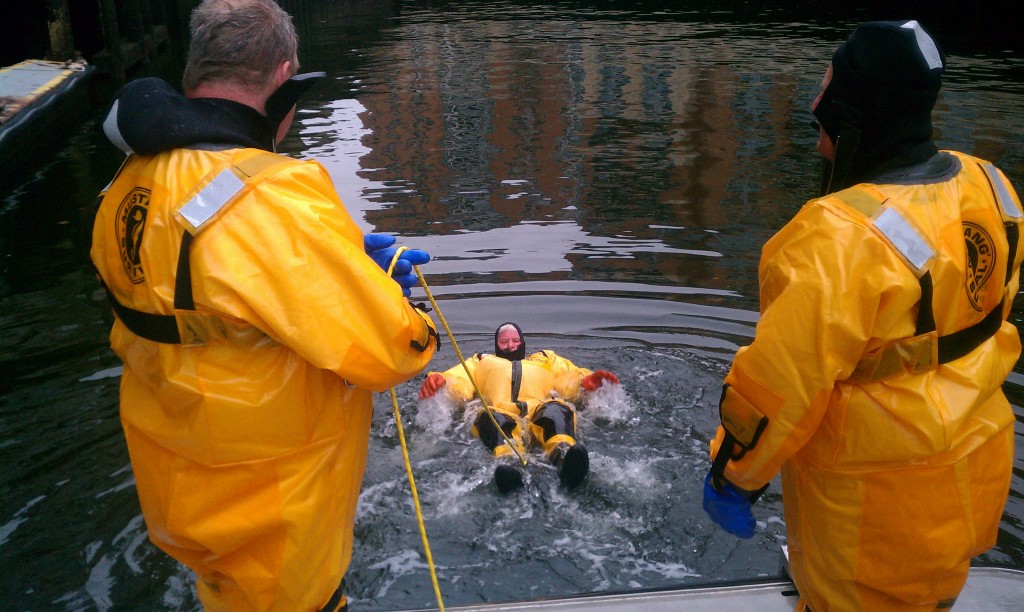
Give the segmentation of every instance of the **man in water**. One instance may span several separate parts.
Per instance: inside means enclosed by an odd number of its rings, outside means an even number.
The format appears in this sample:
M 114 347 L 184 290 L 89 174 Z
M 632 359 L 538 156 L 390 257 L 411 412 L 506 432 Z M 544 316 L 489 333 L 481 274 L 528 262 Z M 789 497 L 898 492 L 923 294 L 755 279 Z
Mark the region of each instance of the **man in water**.
M 299 93 L 311 82 L 308 74 L 297 76 L 297 38 L 290 16 L 271 0 L 206 0 L 192 13 L 191 42 L 181 95 L 160 79 L 139 79 L 120 90 L 103 128 L 112 141 L 131 155 L 101 197 L 93 230 L 91 256 L 117 317 L 110 334 L 111 346 L 123 361 L 120 414 L 148 535 L 157 546 L 196 572 L 198 596 L 207 610 L 333 611 L 346 608 L 340 584 L 351 558 L 355 509 L 366 463 L 373 391 L 383 391 L 416 375 L 432 359 L 437 337 L 430 319 L 402 296 L 415 280 L 410 265 L 427 262 L 427 253 L 406 251 L 395 267 L 397 284 L 384 272 L 394 252 L 392 236 L 362 233 L 345 210 L 324 167 L 314 161 L 301 161 L 271 153 L 290 125 Z
M 931 117 L 946 61 L 934 40 L 916 21 L 863 23 L 835 53 L 811 108 L 820 126 L 818 149 L 827 160 L 822 197 L 810 201 L 764 246 L 760 267 L 761 315 L 752 344 L 739 350 L 726 380 L 719 409 L 722 423 L 710 450 L 714 461 L 705 482 L 704 508 L 717 523 L 742 538 L 754 535 L 751 504 L 781 468 L 791 573 L 804 605 L 814 610 L 930 610 L 951 608 L 966 581 L 971 558 L 993 547 L 1008 494 L 1014 447 L 1014 415 L 1001 387 L 1022 352 L 1016 326 L 1006 321 L 1019 285 L 1022 213 L 1020 201 L 1004 175 L 988 162 L 956 151 L 939 151 L 932 141 Z
M 560 482 L 570 490 L 583 482 L 589 470 L 589 457 L 586 448 L 576 440 L 576 410 L 572 403 L 586 391 L 594 391 L 607 383 L 618 384 L 618 378 L 610 372 L 601 370 L 591 372 L 548 350 L 526 355 L 526 343 L 520 328 L 513 322 L 500 325 L 495 333 L 495 354 L 478 353 L 466 361 L 468 373 L 461 363 L 442 373 L 430 372 L 420 390 L 420 399 L 432 397 L 444 387 L 452 399 L 461 403 L 471 400 L 476 394 L 475 382 L 494 419 L 483 409 L 474 421 L 472 431 L 498 458 L 514 452 L 505 439 L 506 435 L 518 451 L 523 450 L 524 425 L 528 424 L 532 439 L 539 443 L 549 461 L 559 467 Z M 523 486 L 522 474 L 511 465 L 501 464 L 495 470 L 495 481 L 500 491 L 505 494 Z

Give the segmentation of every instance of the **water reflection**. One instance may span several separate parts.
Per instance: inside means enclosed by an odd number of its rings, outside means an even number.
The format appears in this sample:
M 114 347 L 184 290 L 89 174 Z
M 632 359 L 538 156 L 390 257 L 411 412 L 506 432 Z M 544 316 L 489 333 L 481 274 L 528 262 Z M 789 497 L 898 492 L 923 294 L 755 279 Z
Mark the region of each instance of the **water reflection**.
M 338 2 L 283 1 L 297 17 L 304 68 L 326 70 L 330 77 L 301 110 L 283 150 L 324 162 L 352 216 L 366 230 L 390 232 L 435 258 L 422 269 L 464 353 L 489 350 L 495 324 L 513 318 L 525 328 L 530 348 L 551 348 L 578 362 L 610 369 L 622 377 L 624 397 L 599 399 L 584 409 L 581 430 L 592 452 L 594 475 L 578 494 L 564 495 L 544 462 L 533 461 L 525 495 L 499 504 L 489 482 L 492 464 L 468 432 L 464 416 L 416 402 L 418 379 L 398 390 L 434 556 L 448 605 L 775 574 L 785 531 L 777 487 L 758 507 L 759 537 L 741 543 L 712 527 L 699 508 L 699 488 L 723 377 L 733 352 L 751 338 L 758 308 L 757 263 L 761 246 L 818 187 L 807 109 L 832 48 L 867 8 L 819 13 L 749 2 L 710 11 L 694 3 Z M 4 511 L 0 515 L 1 591 L 10 607 L 22 609 L 198 609 L 189 573 L 147 544 L 117 417 L 117 362 L 105 344 L 111 316 L 82 257 L 79 214 L 116 169 L 121 157 L 99 137 L 95 120 L 37 176 L 4 198 L 0 228 L 4 293 L 0 290 L 0 464 Z M 434 606 L 387 397 L 377 400 L 370 461 L 360 506 L 349 591 L 356 610 Z M 940 144 L 988 157 L 1024 188 L 1023 61 L 1019 52 L 981 52 L 957 38 L 935 119 Z M 1016 475 L 997 547 L 983 558 L 989 562 L 1024 565 L 1024 436 L 1018 434 Z M 1024 373 L 1016 373 L 1007 387 L 1016 406 L 1024 405 Z M 448 341 L 431 368 L 445 368 L 456 359 Z
M 816 134 L 806 127 L 807 108 L 842 29 L 802 23 L 771 24 L 655 19 L 638 13 L 569 15 L 552 8 L 505 12 L 495 3 L 482 3 L 467 15 L 428 10 L 404 12 L 387 38 L 360 52 L 369 78 L 337 80 L 359 100 L 347 109 L 361 120 L 357 204 L 371 228 L 394 233 L 436 257 L 424 270 L 459 340 L 486 351 L 495 322 L 514 317 L 543 346 L 604 363 L 627 378 L 625 387 L 642 416 L 627 423 L 592 423 L 584 430 L 595 455 L 595 477 L 584 495 L 567 498 L 551 488 L 539 466 L 525 499 L 496 508 L 488 484 L 490 472 L 457 415 L 452 429 L 437 428 L 436 414 L 410 416 L 417 472 L 424 473 L 425 504 L 436 509 L 428 523 L 449 595 L 457 603 L 775 573 L 777 543 L 785 540 L 777 494 L 767 501 L 757 542 L 748 546 L 720 539 L 702 523 L 690 472 L 701 472 L 721 375 L 736 347 L 750 340 L 757 309 L 756 265 L 761 245 L 817 187 Z M 359 530 L 360 546 L 350 579 L 360 606 L 431 605 L 421 555 L 411 553 L 414 519 L 383 509 L 403 486 L 393 455 L 386 466 L 369 474 Z M 1020 68 L 1019 58 L 968 61 L 953 72 L 937 112 L 937 135 L 944 146 L 967 149 L 994 160 L 1013 177 L 1023 175 L 1021 136 L 1004 134 L 1008 118 L 1022 111 L 1021 91 L 994 93 L 984 83 Z M 990 561 L 1019 558 L 1020 531 L 1010 521 Z M 344 129 L 329 137 L 317 127 L 316 154 L 345 140 Z M 393 428 L 382 414 L 382 446 L 393 445 Z M 563 516 L 580 517 L 587 530 Z M 1021 510 L 1011 501 L 1010 517 Z

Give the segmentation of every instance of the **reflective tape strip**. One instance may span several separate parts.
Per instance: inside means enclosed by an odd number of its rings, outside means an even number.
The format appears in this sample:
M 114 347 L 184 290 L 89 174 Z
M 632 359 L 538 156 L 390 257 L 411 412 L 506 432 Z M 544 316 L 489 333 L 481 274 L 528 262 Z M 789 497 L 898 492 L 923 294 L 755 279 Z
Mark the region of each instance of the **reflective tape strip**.
M 182 206 L 178 212 L 197 230 L 244 188 L 245 184 L 231 169 L 225 169 L 216 176 L 191 199 Z
M 899 212 L 891 208 L 887 208 L 875 219 L 874 224 L 879 230 L 890 242 L 907 260 L 912 266 L 921 271 L 934 254 L 933 250 L 914 228 L 907 222 Z
M 1018 207 L 1011 194 L 1008 185 L 996 168 L 990 163 L 986 163 L 981 164 L 988 177 L 1006 217 L 1014 219 L 1021 219 L 1024 215 Z
M 943 68 L 942 59 L 932 38 L 924 31 L 916 20 L 910 20 L 899 27 L 913 30 L 920 50 L 929 68 L 929 69 Z

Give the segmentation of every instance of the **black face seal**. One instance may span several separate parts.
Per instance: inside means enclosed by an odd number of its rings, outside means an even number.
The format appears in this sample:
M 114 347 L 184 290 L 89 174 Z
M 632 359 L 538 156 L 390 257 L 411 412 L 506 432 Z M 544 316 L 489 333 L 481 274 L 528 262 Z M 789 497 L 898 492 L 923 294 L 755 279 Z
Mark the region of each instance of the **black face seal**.
M 521 360 L 525 358 L 526 354 L 526 349 L 525 338 L 521 330 L 518 325 L 512 322 L 507 322 L 500 325 L 495 332 L 494 343 L 495 355 L 511 361 Z M 506 351 L 501 349 L 498 345 L 498 336 L 500 331 L 507 327 L 513 327 L 518 333 L 521 342 L 518 348 L 513 351 Z
M 267 116 L 275 132 L 290 111 L 297 103 L 300 97 L 327 75 L 324 71 L 299 74 L 294 76 L 285 81 L 267 100 L 265 106 Z
M 862 181 L 879 172 L 921 161 L 936 153 L 932 140 L 931 113 L 937 98 L 945 64 L 944 55 L 930 35 L 916 21 L 872 22 L 861 24 L 832 57 L 832 78 L 813 114 L 835 144 L 836 152 L 826 189 L 833 191 Z

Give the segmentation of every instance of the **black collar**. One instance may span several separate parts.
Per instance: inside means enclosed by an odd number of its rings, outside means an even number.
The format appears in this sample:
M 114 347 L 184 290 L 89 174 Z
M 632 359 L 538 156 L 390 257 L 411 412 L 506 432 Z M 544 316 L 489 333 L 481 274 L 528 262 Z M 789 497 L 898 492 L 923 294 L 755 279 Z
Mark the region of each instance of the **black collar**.
M 267 118 L 249 106 L 229 100 L 217 98 L 188 99 L 163 80 L 155 78 L 143 78 L 126 84 L 116 95 L 104 127 L 109 139 L 120 147 L 142 155 L 151 155 L 178 148 L 207 148 L 211 145 L 218 146 L 256 148 L 273 152 L 275 131 Z

